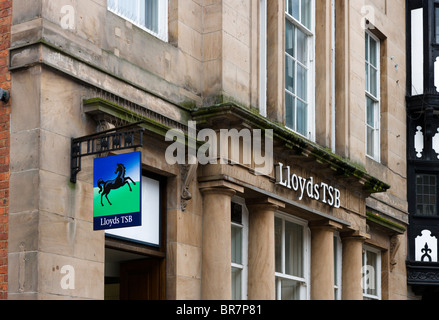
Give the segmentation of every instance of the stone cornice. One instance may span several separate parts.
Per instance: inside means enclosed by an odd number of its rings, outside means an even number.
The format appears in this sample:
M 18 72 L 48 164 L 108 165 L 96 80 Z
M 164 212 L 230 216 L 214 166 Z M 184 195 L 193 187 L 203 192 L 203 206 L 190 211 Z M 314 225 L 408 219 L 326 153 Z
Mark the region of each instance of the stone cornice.
M 207 124 L 215 119 L 233 119 L 241 122 L 252 128 L 265 130 L 272 129 L 274 137 L 275 143 L 280 143 L 286 148 L 290 149 L 299 155 L 310 158 L 314 158 L 318 163 L 329 165 L 334 172 L 338 175 L 347 178 L 352 178 L 362 185 L 362 189 L 369 194 L 375 193 L 386 192 L 391 186 L 372 176 L 363 168 L 333 153 L 327 149 L 287 129 L 282 125 L 274 122 L 234 103 L 225 103 L 207 107 L 199 108 L 192 111 L 192 119 L 198 122 L 196 124 Z
M 367 220 L 368 221 L 372 222 L 380 226 L 397 234 L 404 234 L 407 228 L 403 225 L 390 220 L 390 219 L 385 218 L 378 214 L 379 213 L 366 212 Z

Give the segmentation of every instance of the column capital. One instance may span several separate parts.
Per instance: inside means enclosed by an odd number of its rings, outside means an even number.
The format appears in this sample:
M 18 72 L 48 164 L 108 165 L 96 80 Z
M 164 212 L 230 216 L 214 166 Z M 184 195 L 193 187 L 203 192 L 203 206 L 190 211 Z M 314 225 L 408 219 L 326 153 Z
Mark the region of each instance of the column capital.
M 312 231 L 312 229 L 329 229 L 332 231 L 342 230 L 343 229 L 343 225 L 339 223 L 329 219 L 326 219 L 322 220 L 312 221 L 308 224 Z
M 244 193 L 244 187 L 238 185 L 224 180 L 217 180 L 213 181 L 203 182 L 199 183 L 199 188 L 200 192 L 204 194 L 205 193 L 231 193 L 232 196 L 236 193 Z
M 262 197 L 260 198 L 255 198 L 246 200 L 246 204 L 248 208 L 259 208 L 257 207 L 264 208 L 272 208 L 273 210 L 274 211 L 280 208 L 285 208 L 285 203 L 281 201 L 279 201 L 270 197 Z
M 214 187 L 210 188 L 206 188 L 200 189 L 200 191 L 203 195 L 210 194 L 223 194 L 232 197 L 237 193 L 236 190 L 228 188 Z
M 351 230 L 349 231 L 341 232 L 340 235 L 342 241 L 347 240 L 352 240 L 363 241 L 370 239 L 370 235 L 366 232 L 359 230 Z

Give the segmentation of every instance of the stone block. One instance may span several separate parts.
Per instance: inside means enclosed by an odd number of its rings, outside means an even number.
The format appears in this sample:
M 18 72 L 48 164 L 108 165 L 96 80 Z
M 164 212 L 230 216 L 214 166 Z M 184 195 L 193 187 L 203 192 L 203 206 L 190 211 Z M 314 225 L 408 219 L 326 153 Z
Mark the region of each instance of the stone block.
M 176 266 L 177 276 L 184 276 L 184 277 L 200 279 L 201 277 L 201 248 L 196 247 L 189 245 L 181 244 L 177 244 L 177 264 Z
M 9 253 L 17 253 L 22 251 L 23 247 L 30 251 L 36 251 L 39 246 L 39 211 L 30 211 L 32 212 L 27 212 L 11 214 L 9 216 L 9 230 L 20 230 L 20 232 L 9 232 L 8 247 Z
M 10 157 L 11 161 L 10 168 L 11 172 L 19 172 L 27 170 L 34 170 L 38 168 L 40 163 L 40 152 L 39 148 L 40 144 L 39 142 L 40 138 L 40 129 L 34 129 L 32 130 L 27 130 L 14 133 L 11 134 L 11 138 Z
M 59 295 L 69 300 L 71 297 L 93 299 L 104 299 L 104 263 L 77 259 L 70 257 L 48 253 L 41 252 L 39 255 L 39 266 L 38 270 L 39 286 L 38 291 L 42 294 L 52 294 Z M 67 282 L 65 277 L 71 281 Z
M 9 210 L 10 213 L 32 212 L 38 210 L 39 204 L 39 195 L 40 193 L 38 188 L 39 184 L 39 172 L 36 170 L 29 170 L 21 172 L 11 173 L 10 178 L 10 187 Z

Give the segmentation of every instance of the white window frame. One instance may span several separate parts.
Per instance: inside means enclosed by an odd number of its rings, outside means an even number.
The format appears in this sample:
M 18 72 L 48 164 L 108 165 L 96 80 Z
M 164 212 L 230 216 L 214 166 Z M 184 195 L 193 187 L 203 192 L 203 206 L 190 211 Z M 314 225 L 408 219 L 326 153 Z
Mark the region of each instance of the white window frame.
M 247 300 L 248 298 L 248 245 L 249 220 L 249 213 L 247 208 L 245 204 L 245 199 L 235 196 L 232 198 L 232 202 L 233 202 L 242 206 L 242 223 L 240 224 L 232 222 L 231 227 L 235 226 L 236 227 L 242 228 L 242 254 L 241 258 L 242 262 L 241 264 L 231 262 L 231 268 L 240 269 L 241 271 L 241 296 L 239 300 Z
M 381 160 L 381 95 L 380 93 L 381 89 L 380 85 L 381 75 L 381 67 L 380 63 L 381 51 L 381 43 L 379 39 L 374 35 L 370 32 L 366 30 L 365 35 L 369 36 L 368 44 L 371 38 L 377 44 L 376 49 L 377 65 L 376 82 L 377 88 L 377 92 L 376 96 L 374 95 L 368 90 L 370 82 L 370 68 L 374 68 L 365 57 L 365 67 L 368 68 L 366 72 L 365 79 L 366 84 L 365 93 L 366 97 L 365 102 L 365 142 L 366 156 L 378 162 L 382 161 Z M 373 127 L 368 124 L 368 109 L 367 102 L 368 98 L 372 100 L 374 104 L 374 123 Z M 373 154 L 369 154 L 368 149 L 368 131 L 369 127 L 373 132 L 373 139 L 374 147 Z M 368 54 L 370 58 L 370 45 L 368 45 Z
M 295 27 L 304 33 L 308 38 L 308 69 L 307 94 L 308 98 L 307 129 L 307 134 L 305 135 L 299 132 L 294 128 L 289 127 L 285 120 L 286 128 L 312 141 L 315 141 L 315 0 L 311 0 L 311 10 L 310 14 L 311 18 L 310 23 L 310 28 L 308 28 L 288 13 L 288 9 L 287 7 L 288 1 L 286 1 L 285 10 L 285 19 L 284 28 L 286 25 L 287 20 L 294 24 Z M 297 78 L 295 82 L 296 89 L 294 94 L 286 89 L 286 84 L 284 84 L 284 97 L 288 94 L 297 99 Z M 291 59 L 296 60 L 296 58 L 292 57 L 284 50 L 285 57 L 284 58 L 284 64 L 287 54 Z M 285 98 L 284 109 L 286 113 L 287 107 Z M 284 72 L 286 72 L 286 64 L 284 67 Z M 299 10 L 301 16 L 301 7 Z
M 118 5 L 119 1 L 127 1 L 125 0 L 112 0 L 115 4 L 114 8 L 110 7 L 110 0 L 107 1 L 108 7 L 107 5 L 108 10 L 112 12 L 130 22 L 158 38 L 168 43 L 168 0 L 158 0 L 158 32 L 149 29 L 145 26 L 140 23 L 140 14 L 135 18 L 129 17 L 123 13 L 118 10 L 119 6 Z M 137 8 L 138 8 L 137 12 L 140 12 L 141 2 L 146 0 L 133 0 L 137 2 Z
M 342 242 L 338 232 L 337 231 L 334 235 L 334 300 L 341 300 L 342 298 Z
M 275 276 L 276 298 L 281 301 L 281 289 L 282 289 L 280 280 L 284 279 L 291 280 L 301 283 L 300 294 L 300 300 L 310 300 L 310 276 L 311 246 L 311 233 L 308 227 L 308 222 L 304 220 L 286 214 L 281 212 L 276 212 L 275 217 L 282 220 L 282 235 L 281 256 L 282 272 L 275 272 Z M 287 221 L 298 225 L 303 228 L 303 269 L 304 271 L 303 278 L 286 274 L 285 271 L 285 222 Z
M 381 283 L 381 273 L 382 269 L 381 258 L 381 251 L 378 249 L 364 244 L 363 249 L 362 277 L 363 299 L 366 300 L 381 300 L 381 290 L 382 292 Z M 376 295 L 368 294 L 366 293 L 367 283 L 368 278 L 366 275 L 366 270 L 368 265 L 367 258 L 367 252 L 371 252 L 376 254 L 376 266 L 371 266 L 374 270 L 374 275 L 376 278 L 376 286 L 377 286 L 376 290 L 377 294 Z

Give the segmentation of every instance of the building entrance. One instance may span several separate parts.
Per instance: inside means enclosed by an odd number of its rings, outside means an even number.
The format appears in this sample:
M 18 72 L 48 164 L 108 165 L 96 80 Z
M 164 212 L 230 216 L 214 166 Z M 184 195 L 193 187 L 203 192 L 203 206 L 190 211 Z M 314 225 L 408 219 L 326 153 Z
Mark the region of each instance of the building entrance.
M 105 300 L 160 300 L 165 299 L 165 260 L 157 257 L 139 254 L 113 249 L 106 248 L 105 253 Z

